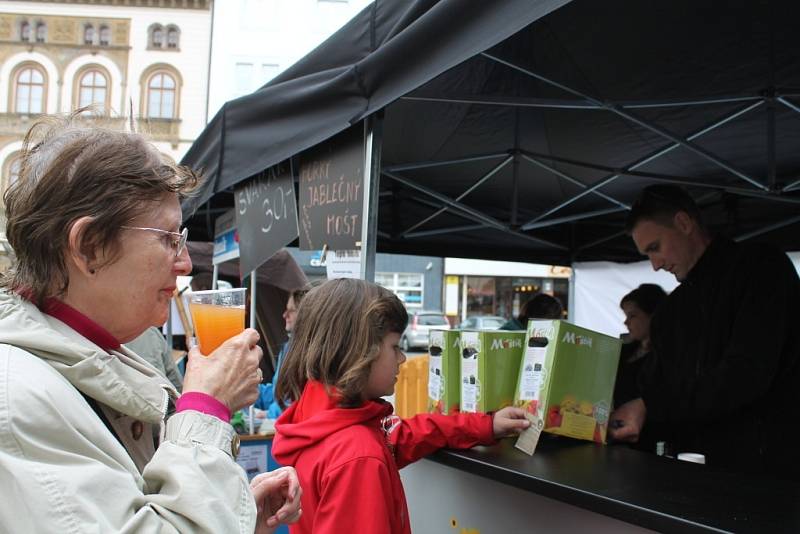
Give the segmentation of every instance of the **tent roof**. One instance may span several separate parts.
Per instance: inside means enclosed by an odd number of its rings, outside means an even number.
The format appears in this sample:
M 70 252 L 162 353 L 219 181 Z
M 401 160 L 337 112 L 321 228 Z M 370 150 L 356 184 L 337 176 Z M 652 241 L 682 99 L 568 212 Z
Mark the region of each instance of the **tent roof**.
M 677 0 L 656 5 L 633 0 L 515 1 L 487 2 L 378 0 L 300 62 L 255 93 L 227 103 L 189 151 L 183 162 L 205 170 L 210 179 L 202 194 L 184 204 L 184 213 L 191 216 L 192 232 L 207 232 L 217 210 L 232 205 L 231 186 L 328 138 L 370 114 L 384 110 L 378 251 L 561 263 L 598 259 L 625 260 L 639 257 L 623 230 L 627 208 L 643 186 L 657 182 L 683 183 L 697 199 L 712 227 L 739 239 L 755 235 L 789 249 L 799 249 L 800 160 L 800 55 L 789 1 L 730 1 L 722 10 L 715 1 Z

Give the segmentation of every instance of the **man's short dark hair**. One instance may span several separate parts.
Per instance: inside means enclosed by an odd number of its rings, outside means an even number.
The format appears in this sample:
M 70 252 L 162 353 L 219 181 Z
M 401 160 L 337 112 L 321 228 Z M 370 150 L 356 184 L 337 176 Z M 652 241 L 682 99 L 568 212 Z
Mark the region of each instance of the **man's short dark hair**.
M 698 207 L 686 190 L 679 186 L 658 184 L 645 187 L 632 206 L 626 222 L 626 232 L 630 234 L 638 223 L 644 220 L 649 220 L 665 226 L 672 226 L 674 217 L 678 212 L 684 212 L 697 222 L 701 229 L 705 229 L 701 213 Z

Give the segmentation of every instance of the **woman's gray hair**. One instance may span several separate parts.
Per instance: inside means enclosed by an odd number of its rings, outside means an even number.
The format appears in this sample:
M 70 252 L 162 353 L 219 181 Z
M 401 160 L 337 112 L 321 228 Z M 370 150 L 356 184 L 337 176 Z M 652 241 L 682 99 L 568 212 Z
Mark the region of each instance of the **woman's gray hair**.
M 75 221 L 87 216 L 92 218 L 80 237 L 81 252 L 94 259 L 102 252 L 106 260 L 94 268 L 101 268 L 118 259 L 120 227 L 128 224 L 147 209 L 148 204 L 158 202 L 168 193 L 184 195 L 196 189 L 200 182 L 199 177 L 188 168 L 168 164 L 159 152 L 140 134 L 124 132 L 109 128 L 82 124 L 76 114 L 66 117 L 50 117 L 35 124 L 24 138 L 19 178 L 4 194 L 7 218 L 6 235 L 16 255 L 15 264 L 2 280 L 2 286 L 15 291 L 23 291 L 37 304 L 45 297 L 63 295 L 68 288 L 69 279 L 65 261 L 70 230 Z

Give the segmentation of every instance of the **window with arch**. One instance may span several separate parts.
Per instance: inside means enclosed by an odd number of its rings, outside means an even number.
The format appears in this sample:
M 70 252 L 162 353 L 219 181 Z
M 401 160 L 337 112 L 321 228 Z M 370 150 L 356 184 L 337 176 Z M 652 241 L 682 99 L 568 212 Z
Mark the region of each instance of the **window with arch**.
M 108 76 L 99 67 L 91 67 L 79 74 L 77 107 L 81 108 L 89 106 L 94 106 L 93 113 L 102 114 L 108 108 L 109 82 Z
M 173 119 L 176 115 L 176 107 L 177 85 L 175 77 L 169 72 L 162 70 L 158 70 L 151 75 L 147 82 L 147 110 L 146 117 L 151 118 Z
M 45 113 L 46 86 L 46 77 L 44 69 L 37 65 L 31 64 L 27 64 L 18 70 L 14 79 L 15 88 L 14 95 L 14 111 L 17 113 Z
M 20 24 L 20 40 L 24 42 L 29 42 L 31 37 L 31 28 L 29 22 L 23 20 Z
M 36 27 L 36 43 L 42 43 L 46 42 L 47 32 L 47 25 L 43 22 L 39 22 Z
M 164 44 L 164 28 L 160 25 L 153 25 L 150 30 L 151 33 L 149 42 L 151 48 L 162 48 Z
M 99 44 L 102 46 L 109 46 L 111 39 L 111 33 L 110 28 L 106 25 L 102 25 L 99 29 Z
M 173 49 L 177 49 L 179 46 L 179 29 L 175 26 L 169 26 L 167 32 L 167 48 Z
M 90 45 L 94 44 L 95 37 L 95 33 L 94 26 L 90 24 L 86 24 L 84 27 L 83 41 L 85 45 Z

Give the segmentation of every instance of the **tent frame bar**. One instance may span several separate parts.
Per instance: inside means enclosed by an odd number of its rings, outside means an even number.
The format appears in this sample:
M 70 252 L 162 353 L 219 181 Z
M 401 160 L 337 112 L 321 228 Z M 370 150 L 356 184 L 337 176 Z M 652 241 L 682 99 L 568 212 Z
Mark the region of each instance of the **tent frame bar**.
M 541 161 L 528 152 L 522 152 L 522 158 L 531 163 L 570 183 L 586 190 L 589 186 L 588 186 L 579 180 Z M 614 204 L 629 211 L 630 207 L 631 206 L 599 191 L 593 191 L 595 195 L 605 199 Z M 527 230 L 526 225 L 522 225 L 521 230 Z
M 738 242 L 746 240 L 772 231 L 778 229 L 800 222 L 800 216 L 796 216 L 791 218 L 747 233 L 738 236 L 733 240 Z
M 491 226 L 504 231 L 506 228 L 501 222 L 484 214 L 481 212 L 452 199 L 433 190 L 401 176 L 384 170 L 382 174 L 400 183 L 427 195 L 428 196 L 437 200 L 444 205 L 456 208 L 469 215 L 485 222 Z
M 416 102 L 496 106 L 526 108 L 561 109 L 604 110 L 608 108 L 586 99 L 561 99 L 522 97 L 500 97 L 465 95 L 461 96 L 441 97 L 413 95 L 400 97 L 400 100 L 406 100 Z M 642 109 L 695 106 L 748 102 L 762 100 L 764 96 L 750 96 L 733 95 L 727 96 L 704 98 L 700 97 L 686 100 L 657 100 L 621 101 L 617 104 L 626 109 Z
M 600 180 L 585 190 L 566 200 L 530 221 L 530 223 L 537 222 L 560 210 L 578 200 L 612 182 L 626 173 L 640 168 L 649 163 L 682 146 L 676 142 L 659 149 L 652 153 L 641 158 L 633 163 L 626 165 L 620 170 Z M 764 101 L 760 100 L 738 109 L 727 114 L 706 126 L 689 135 L 687 139 L 692 140 L 696 139 L 715 129 L 762 105 Z
M 684 138 L 654 124 L 627 111 L 619 104 L 603 102 L 569 87 L 515 64 L 483 51 L 482 56 L 525 74 L 544 83 L 548 84 L 593 103 L 617 115 L 693 152 L 697 155 L 713 163 L 741 179 L 762 190 L 768 190 L 768 188 L 755 179 L 740 171 L 714 154 L 691 142 L 691 139 Z
M 489 159 L 496 159 L 508 157 L 509 152 L 500 152 L 502 153 L 482 154 L 449 160 L 433 161 L 427 161 L 414 163 L 394 165 L 383 167 L 383 171 L 396 172 L 428 168 L 465 163 L 469 163 Z
M 509 156 L 480 178 L 471 186 L 457 197 L 455 199 L 456 201 L 460 201 L 484 183 L 514 160 L 514 156 Z M 401 232 L 401 237 L 406 237 L 408 233 L 418 228 L 448 210 L 449 206 L 444 206 L 432 214 L 426 217 L 405 230 Z
M 535 153 L 523 149 L 522 153 L 532 157 L 607 172 L 618 173 L 626 176 L 691 187 L 706 188 L 729 192 L 733 194 L 749 196 L 777 202 L 794 202 L 795 199 L 780 196 L 776 191 L 767 193 L 741 187 L 695 181 L 693 178 L 653 173 L 621 170 L 610 167 L 552 155 Z
M 543 228 L 576 221 L 588 218 L 602 216 L 623 211 L 627 211 L 631 208 L 617 206 L 610 208 L 597 210 L 575 214 L 558 218 L 549 219 L 544 221 L 528 223 L 521 227 L 522 230 L 529 230 Z
M 800 113 L 800 107 L 797 106 L 790 101 L 785 98 L 785 96 L 779 96 L 775 99 L 781 103 L 788 108 L 798 113 Z
M 432 208 L 437 209 L 441 208 L 444 205 L 440 202 L 436 202 L 419 196 L 409 196 L 408 198 L 413 201 L 418 203 Z M 475 217 L 472 215 L 462 211 L 456 207 L 451 207 L 450 213 L 454 215 L 470 221 L 474 222 Z M 487 224 L 486 227 L 490 227 Z
M 800 178 L 784 187 L 782 190 L 784 193 L 793 191 L 799 188 L 800 188 Z
M 384 170 L 383 175 L 437 200 L 444 205 L 455 208 L 485 223 L 489 226 L 513 236 L 553 248 L 566 251 L 567 247 L 511 229 L 500 221 L 451 198 L 437 192 L 406 178 Z
M 732 193 L 737 195 L 750 197 L 773 202 L 782 203 L 795 204 L 800 205 L 800 198 L 789 197 L 785 196 L 781 196 L 773 194 L 765 194 L 757 192 L 737 191 L 732 191 Z
M 784 96 L 779 96 L 775 99 L 788 108 L 797 113 L 800 113 L 800 108 L 786 98 L 785 97 L 791 95 L 782 95 Z M 789 192 L 794 190 L 800 187 L 800 178 L 788 184 L 782 188 L 781 192 Z M 790 96 L 796 96 L 795 94 Z
M 409 239 L 414 238 L 455 233 L 485 229 L 490 228 L 490 227 L 484 224 L 475 224 L 471 225 L 467 225 L 419 231 L 406 234 L 404 237 Z
M 587 249 L 617 238 L 626 235 L 626 231 L 619 231 L 612 234 L 598 239 L 582 245 L 576 249 L 576 253 L 580 253 L 582 251 Z
M 536 223 L 531 229 L 543 228 L 576 221 L 603 215 L 617 213 L 628 209 L 620 206 L 606 209 L 591 211 Z M 430 236 L 489 228 L 494 228 L 486 224 L 479 224 L 475 225 L 465 225 L 454 227 L 426 230 L 412 232 L 402 235 L 403 238 L 429 237 Z M 435 206 L 437 204 L 415 198 L 413 199 L 418 200 L 427 205 Z M 461 215 L 466 218 L 466 215 Z

